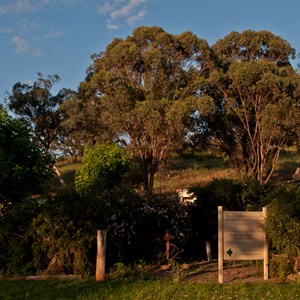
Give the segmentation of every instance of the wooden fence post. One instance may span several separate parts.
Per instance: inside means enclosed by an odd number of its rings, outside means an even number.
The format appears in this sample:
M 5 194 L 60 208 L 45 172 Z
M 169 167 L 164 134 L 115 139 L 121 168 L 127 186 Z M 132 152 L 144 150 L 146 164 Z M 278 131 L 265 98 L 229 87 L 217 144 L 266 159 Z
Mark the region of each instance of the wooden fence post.
M 206 249 L 207 257 L 207 261 L 210 262 L 212 261 L 211 246 L 211 245 L 210 241 L 206 241 Z
M 103 281 L 105 278 L 105 268 L 106 248 L 106 230 L 98 230 L 97 233 L 97 248 L 96 267 L 96 281 Z

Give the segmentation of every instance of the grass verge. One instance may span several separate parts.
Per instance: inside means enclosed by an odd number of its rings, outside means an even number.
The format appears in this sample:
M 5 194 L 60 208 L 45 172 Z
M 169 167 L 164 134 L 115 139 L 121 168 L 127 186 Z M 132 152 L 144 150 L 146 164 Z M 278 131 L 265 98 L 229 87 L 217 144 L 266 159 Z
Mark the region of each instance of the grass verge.
M 97 282 L 93 279 L 67 280 L 42 280 L 38 281 L 34 280 L 29 281 L 25 280 L 0 280 L 0 299 L 4 300 L 13 299 L 39 299 L 103 299 L 107 300 L 112 299 L 116 299 L 120 300 L 127 299 L 133 300 L 138 299 L 232 299 L 298 299 L 300 296 L 300 283 L 285 283 L 281 284 L 267 283 L 260 284 L 254 283 L 246 283 L 242 282 L 234 284 L 228 284 L 220 285 L 215 283 L 201 284 L 186 282 L 176 282 L 169 280 L 147 280 L 131 278 L 108 280 L 101 282 Z

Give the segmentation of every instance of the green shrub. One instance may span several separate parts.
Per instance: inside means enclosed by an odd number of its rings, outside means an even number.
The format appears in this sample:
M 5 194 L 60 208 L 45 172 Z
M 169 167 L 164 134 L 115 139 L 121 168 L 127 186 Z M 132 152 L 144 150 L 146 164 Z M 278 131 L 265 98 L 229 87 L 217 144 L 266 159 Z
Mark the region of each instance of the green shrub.
M 299 189 L 295 188 L 280 187 L 271 192 L 268 196 L 271 201 L 268 207 L 266 230 L 271 252 L 276 255 L 281 255 L 281 259 L 278 261 L 277 256 L 273 257 L 275 261 L 272 265 L 278 265 L 278 276 L 285 276 L 287 272 L 292 270 L 296 263 L 296 259 L 300 254 L 300 193 Z M 294 271 L 297 272 L 296 268 Z
M 243 180 L 223 179 L 214 179 L 211 183 L 204 187 L 195 187 L 191 189 L 197 197 L 197 200 L 194 206 L 189 207 L 192 226 L 192 232 L 191 236 L 192 240 L 189 241 L 188 253 L 193 257 L 197 259 L 206 259 L 206 241 L 210 241 L 212 246 L 212 253 L 215 258 L 217 257 L 218 216 L 218 206 L 223 206 L 224 210 L 238 211 L 257 210 L 261 210 L 262 206 L 266 205 L 268 200 L 267 196 L 272 187 L 268 186 L 261 186 L 257 181 L 247 179 Z
M 4 110 L 0 110 L 0 217 L 2 211 L 13 203 L 20 203 L 33 194 L 40 192 L 41 184 L 46 180 L 50 178 L 54 175 L 53 166 L 54 162 L 50 155 L 45 153 L 38 145 L 37 143 L 30 133 L 29 129 L 22 123 L 19 120 L 11 118 Z
M 95 194 L 104 190 L 109 190 L 120 184 L 122 177 L 129 169 L 129 161 L 130 163 L 129 155 L 117 144 L 113 144 L 105 144 L 97 145 L 92 148 L 86 148 L 82 168 L 76 172 L 75 181 L 75 187 L 78 192 L 84 195 L 91 194 L 95 195 Z
M 31 274 L 36 271 L 32 262 L 33 257 L 31 250 L 32 239 L 29 233 L 31 225 L 32 219 L 40 213 L 41 209 L 36 200 L 28 200 L 22 204 L 12 204 L 9 210 L 6 210 L 0 218 L 0 273 L 11 276 L 18 274 L 20 275 L 27 274 Z
M 88 272 L 90 267 L 88 254 L 95 241 L 94 236 L 95 229 L 91 224 L 91 220 L 88 214 L 88 205 L 80 195 L 75 192 L 62 192 L 56 196 L 48 198 L 42 206 L 42 211 L 32 221 L 30 229 L 30 234 L 32 241 L 31 247 L 33 256 L 33 264 L 36 270 L 45 272 L 49 274 L 84 274 Z

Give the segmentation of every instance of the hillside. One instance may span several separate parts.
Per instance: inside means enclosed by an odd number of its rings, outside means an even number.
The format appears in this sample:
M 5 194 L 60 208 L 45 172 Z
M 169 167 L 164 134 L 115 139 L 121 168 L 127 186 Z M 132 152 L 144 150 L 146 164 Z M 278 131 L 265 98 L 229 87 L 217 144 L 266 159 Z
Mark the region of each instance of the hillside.
M 206 185 L 215 178 L 237 178 L 235 170 L 229 166 L 227 160 L 218 154 L 206 153 L 191 153 L 187 152 L 179 157 L 174 157 L 166 162 L 165 166 L 156 174 L 155 181 L 155 189 L 165 191 L 175 191 L 176 189 L 189 188 L 196 186 L 204 186 Z M 290 180 L 291 180 L 296 168 L 300 166 L 300 151 L 294 148 L 290 148 L 282 152 L 272 179 L 272 183 L 277 184 L 282 184 Z M 69 187 L 73 186 L 75 173 L 81 166 L 80 162 L 73 164 L 67 161 L 57 163 L 58 167 L 66 184 Z M 63 189 L 58 178 L 54 178 L 44 186 L 48 191 L 53 192 Z

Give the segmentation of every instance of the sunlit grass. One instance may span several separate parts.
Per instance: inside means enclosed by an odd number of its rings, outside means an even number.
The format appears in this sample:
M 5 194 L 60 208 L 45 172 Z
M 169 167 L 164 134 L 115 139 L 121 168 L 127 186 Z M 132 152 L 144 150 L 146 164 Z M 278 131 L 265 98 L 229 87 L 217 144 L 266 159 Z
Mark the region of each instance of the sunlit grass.
M 204 186 L 216 178 L 221 179 L 238 178 L 237 174 L 233 168 L 229 166 L 227 159 L 216 153 L 209 153 L 205 152 L 201 153 L 196 153 L 190 154 L 189 152 L 181 157 L 176 157 L 166 163 L 164 167 L 156 173 L 154 185 L 156 189 L 161 188 L 170 191 L 174 191 L 177 189 L 186 189 L 198 186 Z M 292 179 L 294 171 L 300 166 L 300 152 L 295 148 L 288 148 L 281 153 L 280 157 L 275 169 L 271 182 L 277 184 L 283 184 Z M 74 179 L 76 171 L 80 169 L 82 165 L 82 162 L 72 163 L 67 161 L 58 163 L 57 165 L 68 188 L 74 187 Z M 58 176 L 45 185 L 45 189 L 49 191 L 56 192 L 61 190 L 64 188 L 59 181 Z
M 195 186 L 205 186 L 215 178 L 236 178 L 237 176 L 233 168 L 229 167 L 227 160 L 217 154 L 197 153 L 189 156 L 188 155 L 181 158 L 178 158 L 156 174 L 155 183 L 156 188 L 163 186 L 167 187 L 171 190 L 191 188 Z
M 228 283 L 221 285 L 214 283 L 210 283 L 202 284 L 183 281 L 177 282 L 170 280 L 155 279 L 146 280 L 135 278 L 127 278 L 123 279 L 109 280 L 101 282 L 97 282 L 93 279 L 69 280 L 36 280 L 32 281 L 18 280 L 0 280 L 0 299 L 4 300 L 13 299 L 29 299 L 31 300 L 52 299 L 115 299 L 121 300 L 126 299 L 130 300 L 141 299 L 218 299 L 274 299 L 278 300 L 285 299 L 298 299 L 300 296 L 300 288 L 299 283 L 286 283 L 282 284 L 266 283 L 250 283 L 240 282 L 233 284 Z

